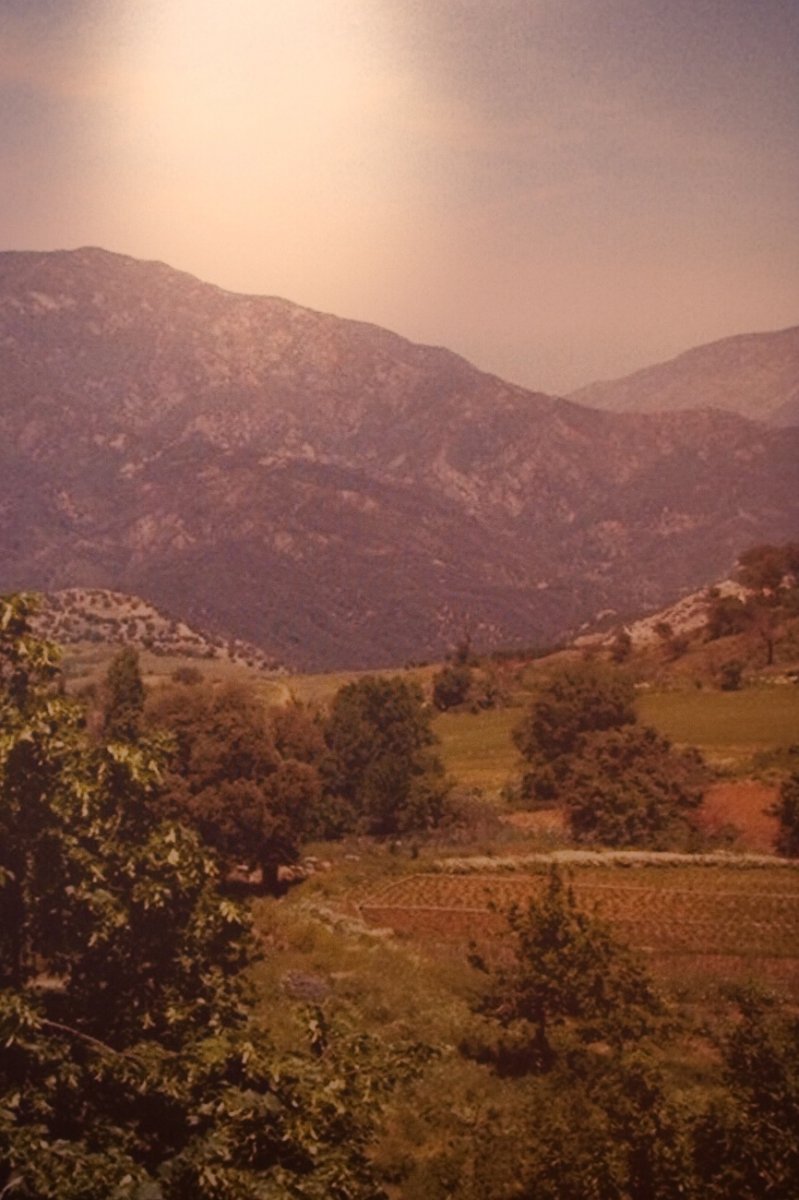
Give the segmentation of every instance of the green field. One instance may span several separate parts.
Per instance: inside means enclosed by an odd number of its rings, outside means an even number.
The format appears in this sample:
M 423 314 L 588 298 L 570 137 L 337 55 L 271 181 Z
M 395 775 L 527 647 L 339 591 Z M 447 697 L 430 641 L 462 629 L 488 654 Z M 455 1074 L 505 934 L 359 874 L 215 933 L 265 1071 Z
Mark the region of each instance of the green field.
M 756 755 L 799 742 L 799 688 L 788 686 L 772 686 L 727 693 L 708 690 L 640 694 L 637 704 L 640 719 L 653 726 L 676 743 L 697 746 L 714 765 L 729 766 L 740 772 L 750 770 Z M 521 762 L 512 740 L 512 731 L 522 718 L 523 708 L 511 707 L 477 713 L 445 713 L 436 718 L 434 728 L 442 743 L 441 752 L 447 771 L 461 783 L 494 792 L 520 770 Z
M 637 706 L 641 720 L 653 725 L 678 744 L 697 745 L 712 762 L 744 768 L 756 754 L 799 742 L 799 688 L 785 685 L 747 689 L 736 692 L 709 691 L 652 693 L 640 695 Z
M 495 791 L 501 788 L 508 778 L 519 771 L 522 764 L 511 736 L 522 715 L 520 708 L 507 708 L 477 713 L 444 713 L 437 717 L 433 727 L 441 742 L 441 755 L 447 772 L 465 786 L 482 788 L 487 791 Z

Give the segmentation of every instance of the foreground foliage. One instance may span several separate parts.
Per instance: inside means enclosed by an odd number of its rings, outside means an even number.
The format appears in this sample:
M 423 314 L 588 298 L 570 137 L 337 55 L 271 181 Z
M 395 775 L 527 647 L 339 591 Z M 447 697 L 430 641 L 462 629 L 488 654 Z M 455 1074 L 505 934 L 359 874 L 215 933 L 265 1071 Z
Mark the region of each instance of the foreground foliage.
M 0 602 L 0 1044 L 0 1192 L 26 1200 L 252 1200 L 265 1197 L 373 1197 L 377 1194 L 364 1153 L 374 1105 L 369 1079 L 357 1084 L 350 1056 L 317 1039 L 315 1056 L 278 1059 L 262 1029 L 250 1022 L 241 971 L 251 954 L 248 916 L 217 891 L 217 867 L 192 832 L 170 822 L 154 824 L 152 799 L 160 780 L 161 748 L 156 740 L 95 745 L 86 735 L 81 710 L 57 692 L 57 652 L 30 636 L 25 597 Z

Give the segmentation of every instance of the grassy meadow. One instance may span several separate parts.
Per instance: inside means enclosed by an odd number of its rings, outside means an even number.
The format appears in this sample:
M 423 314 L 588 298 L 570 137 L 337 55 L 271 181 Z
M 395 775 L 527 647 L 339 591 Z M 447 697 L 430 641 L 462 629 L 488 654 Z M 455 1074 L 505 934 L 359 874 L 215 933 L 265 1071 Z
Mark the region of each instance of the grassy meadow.
M 640 695 L 637 707 L 641 719 L 653 725 L 676 743 L 698 746 L 713 764 L 745 769 L 756 755 L 799 742 L 799 687 L 788 685 L 772 685 L 747 688 L 730 692 L 703 690 L 676 692 L 644 693 Z

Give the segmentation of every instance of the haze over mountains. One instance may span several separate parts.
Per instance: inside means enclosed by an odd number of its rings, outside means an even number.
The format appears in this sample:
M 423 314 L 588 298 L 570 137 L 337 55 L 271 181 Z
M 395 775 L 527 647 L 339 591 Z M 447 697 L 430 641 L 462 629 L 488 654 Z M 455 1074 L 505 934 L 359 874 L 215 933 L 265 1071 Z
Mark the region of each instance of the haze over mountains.
M 799 325 L 781 331 L 734 336 L 689 350 L 670 360 L 638 371 L 620 379 L 593 383 L 572 393 L 571 398 L 584 404 L 610 410 L 647 412 L 705 407 L 716 407 L 779 426 L 799 424 Z
M 626 614 L 657 606 L 727 570 L 742 546 L 795 536 L 799 527 L 799 429 L 771 429 L 732 413 L 703 409 L 653 414 L 604 412 L 504 383 L 445 350 L 418 346 L 380 328 L 320 314 L 281 299 L 234 295 L 161 265 L 85 248 L 67 253 L 0 253 L 0 589 L 102 587 L 140 595 L 188 621 L 254 642 L 279 659 L 303 667 L 378 666 L 440 655 L 467 630 L 483 646 L 550 642 L 610 606 Z

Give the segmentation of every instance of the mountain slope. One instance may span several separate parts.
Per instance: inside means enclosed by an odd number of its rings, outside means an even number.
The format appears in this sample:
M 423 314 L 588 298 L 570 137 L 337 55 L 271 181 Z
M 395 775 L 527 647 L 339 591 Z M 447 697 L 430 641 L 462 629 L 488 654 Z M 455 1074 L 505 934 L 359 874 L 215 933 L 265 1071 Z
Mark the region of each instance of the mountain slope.
M 0 254 L 0 588 L 107 587 L 145 597 L 195 624 L 256 643 L 274 658 L 308 667 L 385 665 L 440 654 L 468 628 L 477 644 L 548 642 L 605 608 L 653 607 L 727 569 L 741 548 L 756 540 L 788 538 L 799 528 L 799 432 L 775 433 L 728 413 L 618 415 L 526 391 L 477 370 L 447 350 L 418 346 L 376 327 L 319 314 L 279 299 L 234 295 L 157 264 L 88 249 L 73 252 Z
M 581 403 L 609 410 L 648 412 L 705 407 L 724 409 L 779 426 L 799 424 L 799 330 L 798 326 L 781 331 L 735 336 L 692 349 L 668 361 L 636 372 L 620 379 L 593 383 L 572 393 L 571 398 Z

